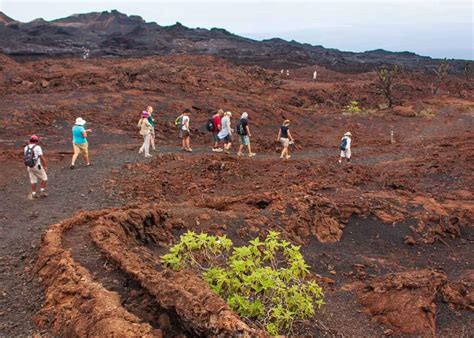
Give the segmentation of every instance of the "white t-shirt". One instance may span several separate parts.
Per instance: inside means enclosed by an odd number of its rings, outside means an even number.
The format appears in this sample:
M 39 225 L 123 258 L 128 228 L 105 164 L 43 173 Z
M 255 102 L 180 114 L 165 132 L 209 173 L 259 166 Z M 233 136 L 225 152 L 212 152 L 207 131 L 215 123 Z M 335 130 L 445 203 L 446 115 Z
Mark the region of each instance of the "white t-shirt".
M 24 150 L 24 154 L 26 154 L 28 148 L 30 148 L 34 147 L 33 151 L 34 153 L 34 158 L 36 162 L 37 165 L 41 165 L 41 161 L 40 156 L 44 155 L 43 154 L 42 148 L 38 145 L 32 144 L 28 144 L 30 145 L 25 146 Z
M 189 122 L 190 120 L 189 116 L 184 115 L 182 118 L 182 130 L 189 130 L 187 126 L 186 127 L 186 122 Z
M 218 135 L 219 138 L 221 139 L 232 133 L 231 132 L 230 117 L 228 116 L 224 116 L 221 120 L 221 130 Z

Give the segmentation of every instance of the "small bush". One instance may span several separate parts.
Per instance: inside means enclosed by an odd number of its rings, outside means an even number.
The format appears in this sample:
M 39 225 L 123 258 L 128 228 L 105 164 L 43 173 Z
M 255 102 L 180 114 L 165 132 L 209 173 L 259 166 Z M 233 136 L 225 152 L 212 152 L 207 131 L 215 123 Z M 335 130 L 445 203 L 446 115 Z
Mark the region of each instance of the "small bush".
M 357 101 L 351 101 L 349 105 L 345 106 L 343 111 L 343 115 L 353 115 L 360 114 L 361 112 L 361 110 Z
M 300 247 L 280 239 L 278 232 L 270 232 L 262 242 L 258 237 L 249 242 L 248 246 L 233 247 L 232 241 L 224 236 L 217 237 L 203 233 L 199 234 L 189 231 L 180 237 L 179 243 L 172 247 L 168 254 L 161 257 L 163 265 L 174 269 L 193 268 L 201 272 L 204 280 L 208 283 L 211 289 L 225 299 L 229 306 L 243 318 L 252 321 L 272 335 L 287 334 L 292 331 L 292 325 L 295 320 L 309 318 L 315 314 L 315 306 L 320 307 L 323 303 L 323 291 L 317 283 L 308 279 L 309 273 L 308 267 L 300 251 Z

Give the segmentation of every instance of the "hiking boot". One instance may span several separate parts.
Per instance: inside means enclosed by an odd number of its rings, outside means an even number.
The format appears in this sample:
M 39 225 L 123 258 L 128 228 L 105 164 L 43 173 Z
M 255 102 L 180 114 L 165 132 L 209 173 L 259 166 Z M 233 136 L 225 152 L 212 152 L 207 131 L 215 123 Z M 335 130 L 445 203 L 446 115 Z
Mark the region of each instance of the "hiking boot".
M 243 155 L 240 151 L 239 153 L 238 151 L 237 156 L 239 156 L 239 157 Z
M 194 151 L 190 148 L 187 148 L 186 151 L 188 152 L 192 152 Z
M 148 158 L 153 156 L 150 154 L 145 154 L 145 156 L 143 157 Z
M 71 171 L 73 169 L 75 169 L 75 165 L 72 165 L 71 163 L 70 167 Z
M 35 193 L 30 193 L 28 194 L 28 198 L 29 200 L 33 200 L 39 197 L 38 196 L 36 193 Z
M 257 154 L 255 153 L 249 153 L 248 155 L 249 157 L 253 157 Z
M 44 191 L 43 191 L 39 193 L 38 197 L 43 198 L 47 197 L 48 195 L 48 193 Z

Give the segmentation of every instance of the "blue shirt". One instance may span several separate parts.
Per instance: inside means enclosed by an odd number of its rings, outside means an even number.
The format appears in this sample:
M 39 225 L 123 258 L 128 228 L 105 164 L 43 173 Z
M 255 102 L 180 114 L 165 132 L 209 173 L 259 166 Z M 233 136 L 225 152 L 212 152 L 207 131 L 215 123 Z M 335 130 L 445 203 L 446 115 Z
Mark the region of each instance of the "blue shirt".
M 85 132 L 85 128 L 82 126 L 76 125 L 72 127 L 73 144 L 79 144 L 79 145 L 87 143 L 87 139 L 83 136 L 83 132 Z

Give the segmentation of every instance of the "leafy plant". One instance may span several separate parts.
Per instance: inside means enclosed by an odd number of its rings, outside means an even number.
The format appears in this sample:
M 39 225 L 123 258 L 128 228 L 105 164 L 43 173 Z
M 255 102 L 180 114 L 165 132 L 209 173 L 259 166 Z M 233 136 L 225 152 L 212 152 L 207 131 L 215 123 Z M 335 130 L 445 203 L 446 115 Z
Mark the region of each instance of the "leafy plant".
M 188 230 L 180 239 L 179 243 L 172 247 L 167 255 L 161 256 L 163 265 L 174 269 L 193 268 L 201 272 L 203 278 L 209 285 L 211 289 L 225 299 L 230 307 L 244 319 L 253 321 L 272 335 L 290 333 L 295 320 L 312 317 L 315 313 L 315 308 L 323 305 L 323 291 L 317 283 L 309 279 L 309 270 L 300 251 L 300 247 L 293 245 L 287 241 L 281 240 L 278 232 L 270 232 L 264 240 L 257 237 L 249 242 L 247 246 L 233 247 L 231 240 L 224 236 L 218 237 L 202 233 L 198 234 Z
M 343 114 L 346 115 L 353 115 L 358 114 L 362 111 L 361 110 L 357 101 L 351 101 L 349 105 L 345 106 L 344 109 Z

